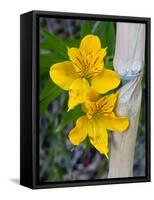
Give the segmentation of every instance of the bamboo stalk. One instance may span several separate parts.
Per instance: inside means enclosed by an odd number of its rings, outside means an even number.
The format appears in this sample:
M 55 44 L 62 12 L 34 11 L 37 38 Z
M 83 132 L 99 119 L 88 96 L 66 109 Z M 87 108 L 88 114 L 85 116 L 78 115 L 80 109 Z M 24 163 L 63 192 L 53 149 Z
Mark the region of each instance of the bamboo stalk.
M 109 161 L 109 171 L 108 178 L 129 177 L 133 177 L 133 171 L 134 155 L 137 133 L 138 129 L 139 117 L 140 113 L 141 101 L 142 92 L 141 83 L 143 72 L 144 61 L 145 41 L 145 24 L 121 23 L 117 23 L 116 47 L 114 61 L 114 67 L 115 71 L 119 74 L 123 82 L 127 82 L 119 91 L 119 100 L 118 100 L 116 113 L 120 116 L 128 116 L 129 120 L 129 127 L 126 131 L 122 133 L 114 132 L 112 133 L 111 144 L 111 149 Z

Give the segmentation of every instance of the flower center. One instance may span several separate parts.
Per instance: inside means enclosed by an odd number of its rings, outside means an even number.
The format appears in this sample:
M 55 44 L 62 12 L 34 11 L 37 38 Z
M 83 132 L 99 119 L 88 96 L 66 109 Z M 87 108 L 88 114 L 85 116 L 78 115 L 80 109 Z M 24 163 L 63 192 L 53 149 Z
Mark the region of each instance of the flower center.
M 112 97 L 109 99 L 110 98 L 106 99 L 106 97 L 102 97 L 101 99 L 96 102 L 90 102 L 86 103 L 87 115 L 88 118 L 91 119 L 95 117 L 99 117 L 99 115 L 102 115 L 107 117 L 108 116 L 112 113 L 114 106 L 114 102 Z
M 87 115 L 88 119 L 92 119 L 93 118 L 99 114 L 101 113 L 101 110 L 100 106 L 99 106 L 95 103 L 89 103 L 89 105 L 87 105 L 87 111 L 88 109 Z
M 76 72 L 80 75 L 81 78 L 84 78 L 88 80 L 89 82 L 91 78 L 92 77 L 97 75 L 102 71 L 102 67 L 100 67 L 100 66 L 102 62 L 101 63 L 100 61 L 98 65 L 99 58 L 99 56 L 94 55 L 90 52 L 86 52 L 86 53 L 79 51 L 79 56 L 76 56 L 76 61 L 78 62 L 73 62 L 73 63 L 75 67 Z

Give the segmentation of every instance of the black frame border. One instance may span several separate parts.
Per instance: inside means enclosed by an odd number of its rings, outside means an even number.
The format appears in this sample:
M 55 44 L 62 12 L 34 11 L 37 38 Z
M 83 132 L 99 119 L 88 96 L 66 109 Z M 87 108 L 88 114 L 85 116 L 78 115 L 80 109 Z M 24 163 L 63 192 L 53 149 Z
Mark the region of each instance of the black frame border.
M 33 189 L 50 188 L 66 187 L 81 186 L 100 185 L 113 184 L 128 183 L 147 182 L 151 182 L 151 135 L 151 99 L 150 101 L 151 93 L 151 59 L 151 18 L 122 16 L 106 15 L 89 14 L 77 13 L 53 12 L 49 11 L 33 11 L 21 15 L 21 19 L 26 16 L 30 16 L 32 23 L 31 32 L 32 36 L 31 41 L 31 75 L 31 92 L 30 96 L 32 101 L 31 104 L 32 113 L 31 114 L 31 127 L 30 134 L 32 133 L 31 141 L 32 148 L 30 152 L 26 153 L 23 149 L 24 148 L 21 144 L 20 151 L 20 158 L 21 166 L 23 166 L 23 156 L 27 157 L 31 157 L 31 168 L 32 169 L 28 168 L 29 171 L 24 170 L 20 170 L 21 174 L 21 179 L 20 181 L 21 185 L 27 186 Z M 55 182 L 45 182 L 41 183 L 39 180 L 39 17 L 45 17 L 69 19 L 79 19 L 111 21 L 117 22 L 144 23 L 146 26 L 146 53 L 145 58 L 146 66 L 148 66 L 146 70 L 146 99 L 147 103 L 146 108 L 147 113 L 146 124 L 146 132 L 147 130 L 146 139 L 146 176 L 140 177 L 116 178 L 109 179 L 87 180 Z M 32 175 L 28 184 L 24 181 L 25 177 Z M 20 139 L 22 143 L 26 136 L 21 133 Z M 22 57 L 21 55 L 21 72 L 22 70 Z M 21 102 L 25 101 L 22 97 L 21 93 Z M 21 54 L 22 52 L 23 46 L 21 43 Z M 21 78 L 21 86 L 22 84 L 22 75 Z M 23 34 L 22 30 L 20 34 Z M 23 121 L 20 125 L 22 126 Z M 25 173 L 25 176 L 22 175 Z M 23 115 L 21 112 L 21 116 Z

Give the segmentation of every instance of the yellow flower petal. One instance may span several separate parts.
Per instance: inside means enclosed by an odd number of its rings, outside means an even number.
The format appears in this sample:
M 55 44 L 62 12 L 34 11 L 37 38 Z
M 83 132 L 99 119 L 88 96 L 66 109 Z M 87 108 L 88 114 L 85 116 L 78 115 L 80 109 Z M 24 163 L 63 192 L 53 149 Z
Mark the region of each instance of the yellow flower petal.
M 120 79 L 118 75 L 118 74 L 111 70 L 106 69 L 102 69 L 104 70 L 98 75 L 94 77 L 92 77 L 91 83 L 93 87 L 97 90 L 97 92 L 101 93 L 105 93 L 111 90 L 117 88 L 120 83 Z
M 101 96 L 94 88 L 90 87 L 87 91 L 86 99 L 89 101 L 93 101 L 91 102 L 95 101 L 94 102 L 98 100 Z
M 83 60 L 83 59 L 78 48 L 68 48 L 68 53 L 70 60 L 71 60 L 74 67 L 77 73 L 80 73 L 78 74 L 82 75 L 82 70 L 84 65 Z
M 74 128 L 70 131 L 69 136 L 68 136 L 70 140 L 73 145 L 79 145 L 87 136 L 87 120 L 86 116 L 83 116 L 81 117 L 77 120 L 75 128 Z
M 90 119 L 94 118 L 95 113 L 97 113 L 96 106 L 95 102 L 86 101 L 85 105 L 84 103 L 86 113 L 88 118 L 89 119 Z
M 74 69 L 74 68 L 71 62 L 69 61 L 64 61 L 66 62 L 57 63 L 52 66 L 51 65 L 50 72 L 50 77 L 54 83 L 55 83 L 61 88 L 65 90 L 69 90 L 70 86 L 73 82 L 73 81 L 79 77 L 75 70 Z
M 86 97 L 87 90 L 90 86 L 87 80 L 83 78 L 79 78 L 75 80 L 70 87 L 69 94 L 68 106 L 69 110 L 73 109 L 75 106 L 84 102 Z
M 94 118 L 96 119 L 89 120 L 88 123 L 88 135 L 90 139 L 91 144 L 102 154 L 105 154 L 107 158 L 108 150 L 108 135 L 105 127 L 100 119 Z
M 103 112 L 106 113 L 111 113 L 113 110 L 115 106 L 117 99 L 117 94 L 109 94 L 111 95 L 107 95 L 99 99 L 96 103 L 97 107 L 100 107 Z
M 92 58 L 90 62 L 89 74 L 92 76 L 96 76 L 102 72 L 103 70 L 104 62 L 103 60 L 106 54 L 106 48 L 103 49 L 103 48 L 99 50 Z
M 99 137 L 99 138 L 96 139 L 98 140 L 94 140 L 90 139 L 91 144 L 98 150 L 96 151 L 98 151 L 102 154 L 104 154 L 108 159 L 108 154 L 109 150 L 108 149 L 108 145 L 105 145 L 104 142 L 104 138 L 103 137 Z
M 124 131 L 128 128 L 129 124 L 129 121 L 127 117 L 118 117 L 114 115 L 116 114 L 112 113 L 110 116 L 106 117 L 102 117 L 102 121 L 104 125 L 106 128 L 107 129 L 113 131 L 123 132 Z
M 99 37 L 95 35 L 86 35 L 81 41 L 80 45 L 80 49 L 83 54 L 86 55 L 90 53 L 90 54 L 94 54 L 99 50 L 101 49 L 101 43 Z
M 92 58 L 90 65 L 91 67 L 95 66 L 95 67 L 99 65 L 101 65 L 103 60 L 106 55 L 107 51 L 106 53 L 106 48 L 101 48 Z

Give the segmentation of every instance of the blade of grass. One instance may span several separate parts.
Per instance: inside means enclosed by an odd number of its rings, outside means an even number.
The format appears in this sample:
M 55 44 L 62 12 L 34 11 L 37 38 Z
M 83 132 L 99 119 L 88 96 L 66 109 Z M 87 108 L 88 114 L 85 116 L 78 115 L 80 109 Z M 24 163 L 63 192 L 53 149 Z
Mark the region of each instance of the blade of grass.
M 91 21 L 87 20 L 85 20 L 82 24 L 81 28 L 80 35 L 81 38 L 88 34 L 91 34 L 92 33 L 92 29 L 93 25 Z
M 41 115 L 46 111 L 47 111 L 49 103 L 51 103 L 57 96 L 61 94 L 63 90 L 62 90 L 51 81 L 49 79 L 45 84 L 41 91 L 40 96 L 40 115 Z
M 67 45 L 63 42 L 64 41 L 60 39 L 54 35 L 50 33 L 44 29 L 41 29 L 41 33 L 44 38 L 46 41 L 46 46 L 44 45 L 43 47 L 48 49 L 49 50 L 58 52 L 58 53 L 66 59 L 68 59 L 67 52 Z M 40 48 L 42 48 L 42 45 L 40 45 Z

